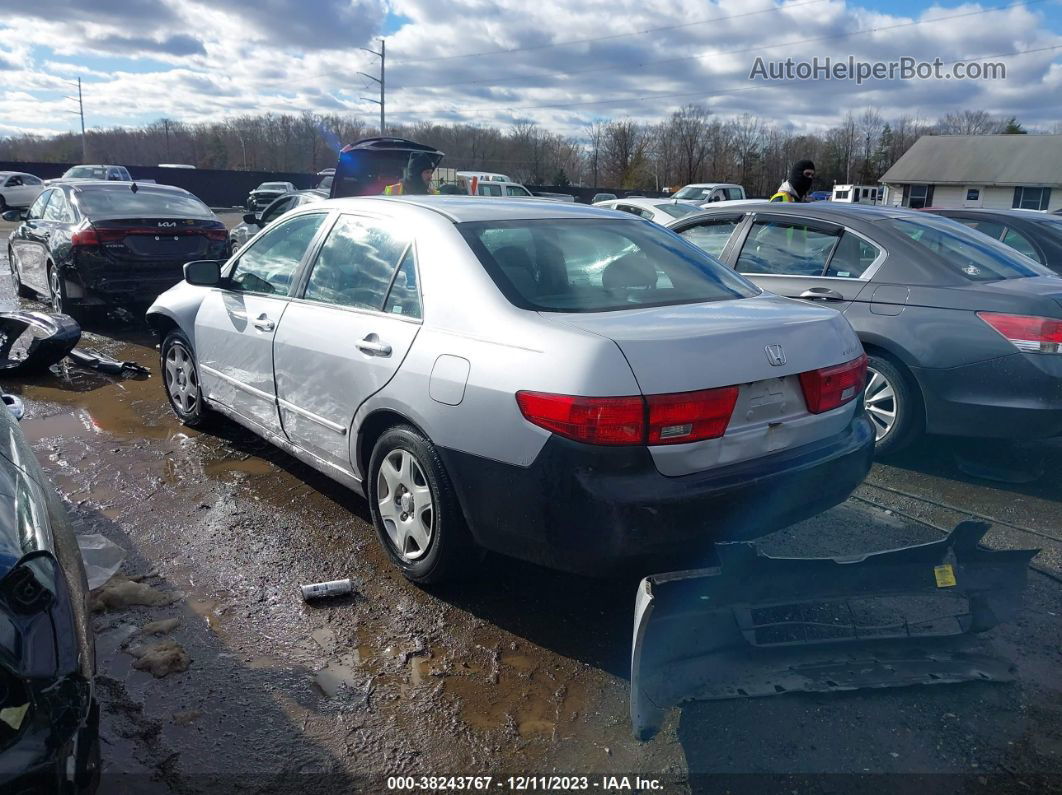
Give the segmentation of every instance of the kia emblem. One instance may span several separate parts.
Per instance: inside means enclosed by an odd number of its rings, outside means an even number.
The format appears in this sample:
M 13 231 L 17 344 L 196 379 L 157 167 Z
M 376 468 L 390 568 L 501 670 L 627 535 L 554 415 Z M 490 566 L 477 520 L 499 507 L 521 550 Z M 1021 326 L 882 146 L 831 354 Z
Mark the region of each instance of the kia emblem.
M 786 357 L 782 346 L 778 344 L 773 344 L 765 347 L 765 353 L 770 365 L 775 366 L 781 366 L 787 363 Z

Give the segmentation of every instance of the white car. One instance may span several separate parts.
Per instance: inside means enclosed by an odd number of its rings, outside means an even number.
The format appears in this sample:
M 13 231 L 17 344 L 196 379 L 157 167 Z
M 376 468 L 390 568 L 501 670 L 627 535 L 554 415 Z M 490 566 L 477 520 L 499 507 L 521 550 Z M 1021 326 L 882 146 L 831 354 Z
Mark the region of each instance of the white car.
M 644 573 L 677 558 L 684 566 L 703 560 L 713 541 L 759 536 L 842 502 L 863 479 L 871 463 L 875 436 L 862 404 L 866 356 L 842 313 L 765 293 L 694 245 L 657 225 L 613 211 L 560 202 L 432 196 L 331 199 L 299 207 L 270 224 L 226 262 L 200 261 L 185 264 L 185 281 L 158 297 L 146 314 L 161 343 L 161 385 L 180 421 L 199 427 L 213 411 L 227 416 L 368 499 L 378 536 L 393 563 L 412 581 L 437 582 L 475 559 L 474 545 L 564 569 L 599 574 L 634 567 Z
M 699 212 L 702 208 L 696 203 L 679 201 L 674 199 L 629 198 L 609 200 L 595 203 L 593 206 L 622 211 L 645 218 L 661 225 L 665 225 L 676 219 L 691 213 Z
M 722 201 L 741 200 L 747 198 L 744 188 L 740 185 L 729 183 L 694 183 L 685 186 L 675 193 L 673 198 L 688 201 L 693 201 L 703 205 Z
M 31 174 L 20 172 L 0 171 L 0 213 L 9 208 L 21 208 L 30 206 L 44 188 L 44 184 L 41 179 Z

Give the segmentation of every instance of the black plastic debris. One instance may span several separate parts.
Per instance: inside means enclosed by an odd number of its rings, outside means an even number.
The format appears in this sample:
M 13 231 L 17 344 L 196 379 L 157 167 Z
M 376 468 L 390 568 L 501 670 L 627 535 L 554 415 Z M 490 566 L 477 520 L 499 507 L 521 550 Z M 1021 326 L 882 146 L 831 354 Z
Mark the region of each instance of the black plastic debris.
M 75 348 L 68 353 L 69 358 L 80 366 L 110 374 L 119 375 L 123 374 L 144 375 L 150 375 L 150 369 L 130 361 L 119 361 L 96 352 L 83 350 Z
M 1025 586 L 1029 562 L 1039 550 L 992 550 L 979 545 L 990 525 L 966 520 L 940 541 L 871 554 L 830 558 L 776 558 L 761 553 L 753 543 L 717 544 L 719 567 L 657 575 L 642 579 L 637 594 L 632 655 L 631 716 L 635 736 L 647 740 L 656 734 L 668 710 L 686 701 L 766 696 L 794 692 L 816 692 L 969 681 L 1006 681 L 1014 677 L 1011 662 L 994 657 L 976 635 L 1010 618 Z
M 47 369 L 67 356 L 80 340 L 81 328 L 74 319 L 66 315 L 29 311 L 0 312 L 0 372 L 6 375 L 39 372 Z

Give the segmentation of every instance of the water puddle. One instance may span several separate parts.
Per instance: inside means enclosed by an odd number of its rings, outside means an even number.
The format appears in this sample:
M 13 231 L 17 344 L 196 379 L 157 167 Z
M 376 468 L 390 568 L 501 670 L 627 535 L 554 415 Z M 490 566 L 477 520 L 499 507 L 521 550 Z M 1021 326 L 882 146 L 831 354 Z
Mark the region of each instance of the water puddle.
M 202 618 L 211 630 L 215 630 L 220 626 L 221 618 L 217 611 L 218 605 L 216 601 L 200 599 L 192 599 L 188 600 L 189 607 L 194 613 Z

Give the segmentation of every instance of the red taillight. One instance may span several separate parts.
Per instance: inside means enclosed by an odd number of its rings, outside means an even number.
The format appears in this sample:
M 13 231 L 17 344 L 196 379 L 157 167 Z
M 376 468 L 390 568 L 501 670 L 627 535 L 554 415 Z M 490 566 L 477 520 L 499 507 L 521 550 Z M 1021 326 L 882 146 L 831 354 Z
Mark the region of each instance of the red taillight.
M 78 230 L 71 235 L 71 247 L 81 247 L 96 246 L 100 245 L 100 240 L 99 236 L 94 228 L 90 226 Z
M 517 401 L 525 418 L 534 424 L 564 437 L 591 444 L 608 445 L 658 445 L 686 443 L 723 436 L 730 420 L 738 394 L 738 386 L 703 391 L 662 395 L 618 397 L 585 397 L 521 391 L 517 395 Z
M 532 423 L 562 436 L 586 443 L 604 445 L 626 445 L 643 443 L 645 407 L 641 397 L 583 397 L 522 391 L 517 393 L 517 401 L 524 416 Z
M 223 228 L 212 228 L 204 230 L 204 234 L 208 239 L 216 241 L 226 241 L 228 237 L 226 228 L 222 227 Z
M 648 412 L 648 445 L 684 443 L 720 437 L 724 434 L 732 415 L 739 391 L 737 386 L 685 393 L 647 396 Z
M 977 312 L 978 316 L 986 323 L 1021 351 L 1033 353 L 1062 353 L 1062 320 L 1037 316 L 1029 316 L 984 312 Z
M 832 410 L 854 399 L 864 387 L 867 367 L 867 358 L 865 354 L 858 358 L 843 364 L 800 373 L 799 378 L 809 412 L 817 414 Z

